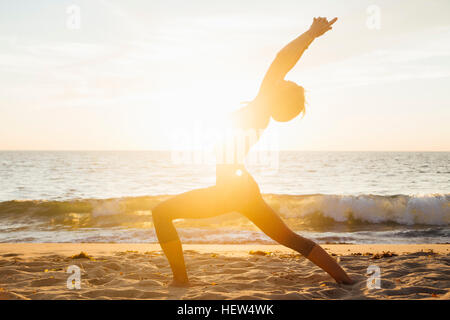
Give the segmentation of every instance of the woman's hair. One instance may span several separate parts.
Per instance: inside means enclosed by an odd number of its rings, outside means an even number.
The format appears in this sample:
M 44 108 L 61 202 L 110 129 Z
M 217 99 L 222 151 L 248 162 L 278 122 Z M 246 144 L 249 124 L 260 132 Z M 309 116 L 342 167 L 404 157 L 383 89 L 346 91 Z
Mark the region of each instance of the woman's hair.
M 294 118 L 300 114 L 305 112 L 305 101 L 304 88 L 291 81 L 281 81 L 274 89 L 270 97 L 269 105 L 270 111 L 272 117 L 275 121 L 284 122 L 288 121 Z

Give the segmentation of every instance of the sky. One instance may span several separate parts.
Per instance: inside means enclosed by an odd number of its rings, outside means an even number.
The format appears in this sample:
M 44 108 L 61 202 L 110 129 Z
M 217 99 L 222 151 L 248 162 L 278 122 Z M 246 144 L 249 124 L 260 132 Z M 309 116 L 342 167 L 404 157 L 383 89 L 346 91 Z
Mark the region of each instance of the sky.
M 315 15 L 339 19 L 330 32 L 314 41 L 287 78 L 306 88 L 307 109 L 305 117 L 283 124 L 272 122 L 265 134 L 276 134 L 281 150 L 398 151 L 450 151 L 450 2 L 446 0 L 371 0 L 319 1 L 287 0 L 272 1 L 258 0 L 129 1 L 85 0 L 0 0 L 0 150 L 167 150 L 171 148 L 174 130 L 190 132 L 195 128 L 235 110 L 254 98 L 264 75 L 277 52 L 290 41 L 308 29 Z

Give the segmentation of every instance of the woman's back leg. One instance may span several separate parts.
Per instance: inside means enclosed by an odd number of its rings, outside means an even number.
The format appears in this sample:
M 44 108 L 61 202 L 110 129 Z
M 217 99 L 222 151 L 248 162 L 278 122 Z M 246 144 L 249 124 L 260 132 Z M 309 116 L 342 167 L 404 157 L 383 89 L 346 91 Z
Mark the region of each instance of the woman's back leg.
M 261 201 L 244 210 L 243 214 L 268 236 L 279 243 L 296 251 L 307 257 L 316 244 L 312 241 L 301 236 L 291 230 L 284 222 L 281 218 L 266 202 L 261 199 Z
M 265 201 L 262 200 L 245 209 L 242 213 L 267 235 L 279 243 L 300 253 L 325 271 L 339 283 L 351 284 L 353 282 L 346 273 L 332 257 L 322 248 L 314 242 L 299 235 L 290 229 Z

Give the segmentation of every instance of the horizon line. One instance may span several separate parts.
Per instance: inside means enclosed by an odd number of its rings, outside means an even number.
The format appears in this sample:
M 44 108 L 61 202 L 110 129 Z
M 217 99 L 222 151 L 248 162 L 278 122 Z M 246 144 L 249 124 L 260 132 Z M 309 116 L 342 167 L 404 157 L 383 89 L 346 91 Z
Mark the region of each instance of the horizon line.
M 0 152 L 170 152 L 174 151 L 181 152 L 197 152 L 202 150 L 181 150 L 159 149 L 0 149 Z M 450 152 L 450 150 L 321 150 L 287 149 L 277 150 L 280 152 Z M 260 150 L 263 151 L 271 151 L 269 150 Z

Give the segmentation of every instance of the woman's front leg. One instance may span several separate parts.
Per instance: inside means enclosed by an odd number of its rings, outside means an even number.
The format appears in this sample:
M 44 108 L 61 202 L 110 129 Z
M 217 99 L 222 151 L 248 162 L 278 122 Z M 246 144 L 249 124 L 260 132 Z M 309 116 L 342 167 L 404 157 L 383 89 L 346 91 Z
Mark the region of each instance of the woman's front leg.
M 152 211 L 152 215 L 155 228 L 159 243 L 168 260 L 173 273 L 173 280 L 171 285 L 178 286 L 188 286 L 189 282 L 183 254 L 182 245 L 177 232 L 173 224 L 173 219 L 208 218 L 216 216 L 225 212 L 223 201 L 220 201 L 220 193 L 217 192 L 216 187 L 200 189 L 187 192 L 171 198 L 155 207 Z
M 172 286 L 183 287 L 190 285 L 186 269 L 182 247 L 181 241 L 178 239 L 168 242 L 164 243 L 160 242 L 160 246 L 168 259 L 173 275 L 173 281 L 168 285 Z
M 168 260 L 173 273 L 173 280 L 171 284 L 177 286 L 184 286 L 189 284 L 182 248 L 181 242 L 172 220 L 170 213 L 164 209 L 164 205 L 158 205 L 152 212 L 153 221 L 157 237 L 161 247 Z

